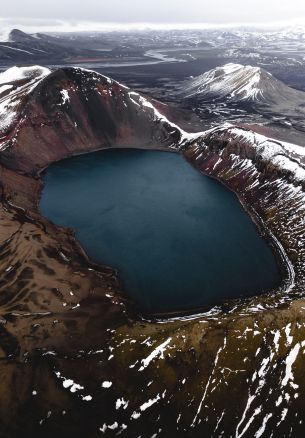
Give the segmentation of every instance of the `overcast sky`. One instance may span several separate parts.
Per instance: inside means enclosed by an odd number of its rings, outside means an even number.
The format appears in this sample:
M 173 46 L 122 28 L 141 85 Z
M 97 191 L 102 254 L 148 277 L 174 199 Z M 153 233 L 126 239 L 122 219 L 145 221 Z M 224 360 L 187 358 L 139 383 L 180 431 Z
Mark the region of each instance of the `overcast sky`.
M 240 24 L 282 22 L 288 20 L 301 22 L 305 15 L 305 0 L 291 0 L 284 2 L 279 0 L 141 0 L 30 0 L 7 0 L 2 11 L 2 23 L 16 23 L 15 27 L 32 23 L 52 27 L 66 22 L 77 27 L 86 22 L 91 23 L 89 27 L 94 28 L 94 22 L 107 23 L 150 23 L 154 24 L 175 23 L 182 23 L 233 24 Z

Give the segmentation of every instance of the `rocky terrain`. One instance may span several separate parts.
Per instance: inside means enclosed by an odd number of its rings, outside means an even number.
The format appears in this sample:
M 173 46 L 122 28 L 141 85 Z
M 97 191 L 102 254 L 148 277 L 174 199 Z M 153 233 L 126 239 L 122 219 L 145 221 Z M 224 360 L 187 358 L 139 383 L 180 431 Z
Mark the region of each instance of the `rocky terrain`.
M 0 146 L 1 227 L 0 234 L 1 303 L 0 312 L 0 369 L 1 377 L 0 429 L 2 436 L 17 437 L 22 432 L 32 436 L 83 436 L 170 437 L 234 436 L 239 437 L 300 436 L 303 432 L 305 378 L 303 369 L 305 345 L 304 252 L 304 192 L 305 176 L 303 148 L 269 139 L 252 131 L 227 124 L 202 133 L 188 134 L 172 121 L 169 108 L 145 97 L 102 75 L 81 69 L 62 69 L 52 72 L 35 67 L 30 69 L 14 69 L 0 76 L 1 139 Z M 40 215 L 38 205 L 41 188 L 40 171 L 53 162 L 72 155 L 105 148 L 129 146 L 173 151 L 183 154 L 188 161 L 202 172 L 216 178 L 234 191 L 259 228 L 273 247 L 283 270 L 282 288 L 261 296 L 229 302 L 212 309 L 204 309 L 191 315 L 165 317 L 134 314 L 132 303 L 126 302 L 115 269 L 92 264 L 75 240 L 72 230 L 59 228 Z
M 172 100 L 180 100 L 184 106 L 193 110 L 203 121 L 208 120 L 211 126 L 216 126 L 220 123 L 229 122 L 245 126 L 249 125 L 266 126 L 273 132 L 273 136 L 282 140 L 304 145 L 304 130 L 305 92 L 290 87 L 265 70 L 256 66 L 229 63 L 187 80 L 177 85 L 177 89 L 172 95 Z
M 190 79 L 183 85 L 181 95 L 187 98 L 192 98 L 196 97 L 202 101 L 228 101 L 236 102 L 247 101 L 266 106 L 270 110 L 274 106 L 280 108 L 283 112 L 292 107 L 299 108 L 299 111 L 304 111 L 305 99 L 305 93 L 301 91 L 289 87 L 274 77 L 268 72 L 258 67 L 254 67 L 247 65 L 230 63 L 213 69 L 195 78 Z

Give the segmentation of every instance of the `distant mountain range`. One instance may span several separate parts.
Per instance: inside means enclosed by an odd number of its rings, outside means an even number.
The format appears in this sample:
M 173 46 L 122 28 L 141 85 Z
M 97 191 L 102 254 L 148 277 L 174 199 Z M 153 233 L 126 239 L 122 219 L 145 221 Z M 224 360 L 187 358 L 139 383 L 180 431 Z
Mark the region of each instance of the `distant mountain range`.
M 4 60 L 17 62 L 32 61 L 40 59 L 57 58 L 61 58 L 71 53 L 70 49 L 63 47 L 57 39 L 46 35 L 37 33 L 32 35 L 28 34 L 17 29 L 13 29 L 10 33 L 3 35 L 1 39 L 6 39 L 6 41 L 0 41 L 0 56 L 1 60 Z
M 61 38 L 40 33 L 29 34 L 17 29 L 14 29 L 9 32 L 0 33 L 0 60 L 5 62 L 24 63 L 34 63 L 38 61 L 50 60 L 54 61 L 63 59 L 69 57 L 73 57 L 85 54 L 88 56 L 97 56 L 97 52 L 88 48 L 84 49 L 68 38 Z

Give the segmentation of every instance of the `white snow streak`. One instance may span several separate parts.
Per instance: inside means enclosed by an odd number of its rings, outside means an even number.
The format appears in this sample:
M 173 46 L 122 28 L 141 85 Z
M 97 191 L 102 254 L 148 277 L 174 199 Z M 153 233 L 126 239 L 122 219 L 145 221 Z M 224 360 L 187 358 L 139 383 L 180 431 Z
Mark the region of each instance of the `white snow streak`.
M 164 357 L 164 353 L 169 343 L 171 342 L 172 338 L 170 337 L 151 352 L 151 354 L 146 358 L 141 360 L 141 362 L 142 366 L 139 369 L 139 371 L 143 371 L 151 362 L 154 359 L 159 356 L 162 360 Z

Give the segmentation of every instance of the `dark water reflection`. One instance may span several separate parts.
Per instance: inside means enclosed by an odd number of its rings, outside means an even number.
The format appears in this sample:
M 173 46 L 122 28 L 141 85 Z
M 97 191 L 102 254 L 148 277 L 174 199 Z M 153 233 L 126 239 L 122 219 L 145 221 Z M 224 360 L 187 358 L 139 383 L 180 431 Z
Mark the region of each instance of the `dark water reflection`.
M 196 171 L 179 155 L 165 152 L 130 150 L 109 150 L 73 158 L 51 165 L 44 175 L 45 186 L 40 205 L 43 214 L 58 224 L 74 228 L 78 239 L 93 260 L 118 268 L 125 289 L 142 310 L 159 312 L 199 307 L 215 303 L 227 298 L 256 294 L 280 284 L 280 275 L 273 253 L 265 241 L 261 238 L 247 213 L 242 208 L 236 196 L 222 185 Z

